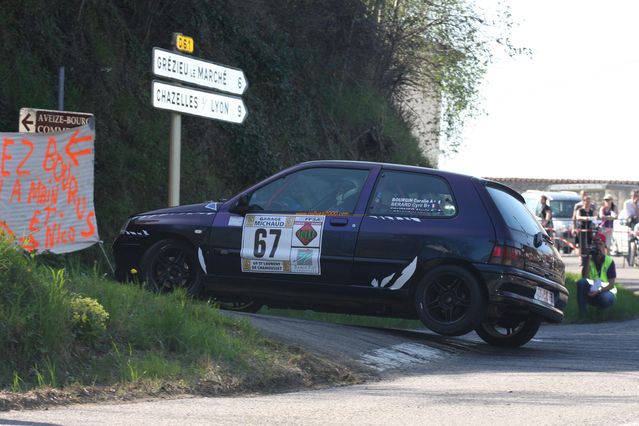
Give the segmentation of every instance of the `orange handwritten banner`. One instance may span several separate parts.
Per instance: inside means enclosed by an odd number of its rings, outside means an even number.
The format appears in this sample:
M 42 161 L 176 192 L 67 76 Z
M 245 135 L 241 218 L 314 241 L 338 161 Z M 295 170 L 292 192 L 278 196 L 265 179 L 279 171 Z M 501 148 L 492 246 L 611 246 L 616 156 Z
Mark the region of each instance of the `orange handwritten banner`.
M 0 133 L 0 231 L 15 241 L 27 251 L 49 251 L 55 253 L 67 253 L 85 248 L 99 241 L 93 199 L 94 173 L 94 148 L 95 132 L 91 125 L 87 124 L 67 131 L 49 134 L 17 133 Z

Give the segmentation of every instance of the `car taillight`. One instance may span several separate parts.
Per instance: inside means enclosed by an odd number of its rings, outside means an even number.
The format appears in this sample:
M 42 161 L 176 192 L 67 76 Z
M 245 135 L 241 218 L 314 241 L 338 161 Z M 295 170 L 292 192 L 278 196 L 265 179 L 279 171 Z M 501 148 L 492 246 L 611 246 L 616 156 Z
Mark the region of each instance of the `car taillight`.
M 511 266 L 524 269 L 524 258 L 522 250 L 513 247 L 502 245 L 495 245 L 492 251 L 491 256 L 489 263 L 502 265 Z

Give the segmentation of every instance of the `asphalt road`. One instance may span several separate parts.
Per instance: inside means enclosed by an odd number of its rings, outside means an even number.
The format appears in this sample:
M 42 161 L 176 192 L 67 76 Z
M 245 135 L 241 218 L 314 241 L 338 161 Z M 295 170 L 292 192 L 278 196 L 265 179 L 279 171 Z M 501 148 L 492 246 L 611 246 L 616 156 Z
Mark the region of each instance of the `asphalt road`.
M 209 398 L 188 398 L 117 404 L 88 404 L 42 410 L 0 413 L 0 425 L 176 425 L 302 424 L 309 425 L 377 424 L 394 425 L 425 423 L 435 425 L 476 424 L 533 424 L 537 425 L 608 424 L 639 424 L 639 321 L 591 325 L 543 326 L 536 338 L 523 348 L 506 350 L 485 345 L 473 334 L 458 338 L 446 338 L 422 331 L 397 331 L 333 325 L 302 320 L 251 315 L 252 322 L 273 336 L 369 371 L 380 378 L 363 385 L 270 395 Z

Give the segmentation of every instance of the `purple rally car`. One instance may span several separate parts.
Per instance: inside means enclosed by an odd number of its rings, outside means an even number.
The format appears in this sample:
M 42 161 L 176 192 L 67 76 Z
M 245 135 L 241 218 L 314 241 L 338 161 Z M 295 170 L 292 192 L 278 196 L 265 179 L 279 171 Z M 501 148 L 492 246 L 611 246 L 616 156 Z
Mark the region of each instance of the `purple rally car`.
M 520 346 L 532 339 L 542 321 L 557 323 L 563 319 L 569 291 L 564 287 L 564 265 L 546 233 L 525 206 L 522 196 L 502 184 L 468 176 L 419 167 L 354 161 L 311 161 L 288 168 L 224 201 L 174 207 L 134 215 L 127 221 L 113 247 L 117 267 L 116 275 L 119 280 L 137 279 L 153 291 L 166 292 L 182 286 L 192 295 L 216 298 L 224 308 L 256 312 L 262 306 L 420 319 L 430 329 L 442 335 L 461 335 L 474 330 L 490 345 Z

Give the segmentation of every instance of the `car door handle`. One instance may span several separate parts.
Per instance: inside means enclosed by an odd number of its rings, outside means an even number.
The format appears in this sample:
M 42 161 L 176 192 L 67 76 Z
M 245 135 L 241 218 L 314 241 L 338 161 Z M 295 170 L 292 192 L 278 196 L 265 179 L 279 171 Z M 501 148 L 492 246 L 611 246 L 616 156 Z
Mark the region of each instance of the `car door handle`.
M 334 226 L 344 226 L 348 224 L 348 219 L 346 218 L 331 218 L 330 220 L 330 224 Z

